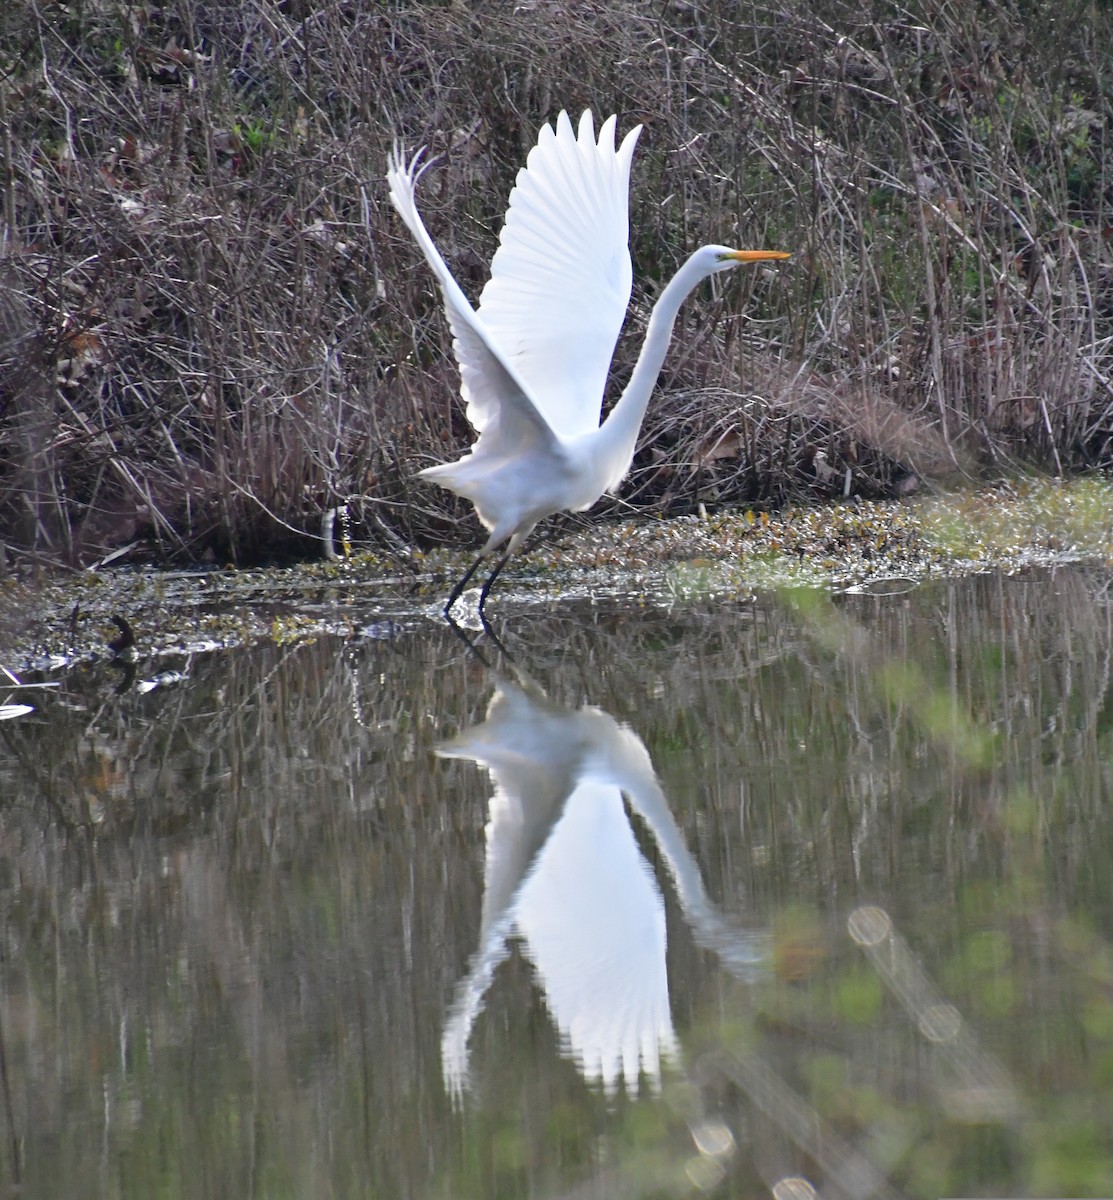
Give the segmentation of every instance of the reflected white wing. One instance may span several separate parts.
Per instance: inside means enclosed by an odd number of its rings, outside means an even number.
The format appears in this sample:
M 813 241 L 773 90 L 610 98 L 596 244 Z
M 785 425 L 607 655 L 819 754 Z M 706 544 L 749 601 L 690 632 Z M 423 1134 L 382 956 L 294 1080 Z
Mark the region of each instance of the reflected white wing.
M 655 1090 L 660 1086 L 662 1058 L 676 1059 L 677 1043 L 671 1020 L 666 967 L 666 925 L 663 899 L 649 866 L 639 850 L 617 787 L 584 781 L 572 792 L 558 821 L 519 892 L 514 912 L 527 954 L 535 966 L 549 1008 L 564 1042 L 586 1079 L 600 1081 L 609 1095 L 624 1085 L 628 1094 L 637 1095 L 640 1072 Z
M 641 125 L 631 130 L 615 151 L 615 116 L 605 120 L 596 141 L 590 111 L 580 119 L 578 139 L 565 112 L 557 117 L 556 130 L 544 125 L 511 194 L 506 220 L 492 264 L 492 275 L 481 295 L 478 315 L 506 362 L 512 365 L 534 403 L 560 437 L 574 437 L 598 428 L 605 381 L 631 293 L 628 196 L 631 161 Z

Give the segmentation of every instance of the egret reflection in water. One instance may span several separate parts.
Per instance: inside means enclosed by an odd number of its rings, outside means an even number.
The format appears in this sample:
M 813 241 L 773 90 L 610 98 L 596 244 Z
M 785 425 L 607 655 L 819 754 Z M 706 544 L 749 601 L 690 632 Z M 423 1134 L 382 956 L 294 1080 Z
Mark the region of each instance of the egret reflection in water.
M 644 822 L 666 864 L 682 911 L 698 942 L 716 952 L 735 975 L 752 977 L 764 959 L 764 937 L 728 925 L 707 898 L 700 873 L 669 810 L 645 746 L 635 733 L 598 708 L 567 709 L 553 702 L 524 677 L 517 683 L 499 677 L 484 721 L 438 749 L 440 756 L 472 760 L 487 769 L 494 783 L 486 829 L 485 885 L 479 945 L 452 1003 L 442 1043 L 446 1086 L 457 1097 L 469 1086 L 468 1040 L 497 966 L 508 954 L 510 939 L 519 936 L 566 1050 L 587 1080 L 614 1094 L 621 1086 L 634 1095 L 643 1075 L 654 1090 L 660 1085 L 662 1065 L 678 1055 L 667 990 L 665 902 L 653 871 L 639 849 L 626 805 Z

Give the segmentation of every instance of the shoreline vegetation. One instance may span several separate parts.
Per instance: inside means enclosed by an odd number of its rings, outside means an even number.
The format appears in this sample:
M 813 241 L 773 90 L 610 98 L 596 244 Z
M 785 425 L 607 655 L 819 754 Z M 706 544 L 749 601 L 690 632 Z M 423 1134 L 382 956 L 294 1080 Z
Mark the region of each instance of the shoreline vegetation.
M 607 399 L 619 394 L 657 291 L 691 250 L 708 241 L 791 250 L 790 270 L 754 271 L 695 293 L 683 311 L 629 480 L 590 520 L 772 511 L 846 496 L 872 500 L 1031 470 L 1060 476 L 1113 466 L 1113 170 L 1111 166 L 1113 8 L 1081 2 L 868 4 L 805 0 L 742 8 L 726 0 L 645 5 L 322 3 L 15 0 L 0 19 L 0 568 L 103 562 L 239 565 L 321 559 L 324 514 L 347 505 L 353 546 L 403 564 L 439 545 L 475 549 L 481 532 L 465 504 L 413 478 L 419 468 L 456 457 L 469 440 L 439 298 L 409 236 L 389 208 L 383 174 L 393 138 L 442 157 L 421 196 L 428 227 L 473 300 L 484 283 L 513 178 L 541 124 L 561 110 L 619 114 L 619 132 L 644 121 L 630 195 L 634 294 Z
M 1079 563 L 1095 566 L 1094 590 L 1107 591 L 1113 562 L 1113 483 L 1100 477 L 1059 481 L 1032 478 L 952 495 L 794 507 L 777 514 L 755 509 L 665 520 L 590 521 L 552 541 L 535 540 L 506 569 L 506 586 L 492 613 L 522 611 L 523 597 L 539 618 L 553 601 L 646 603 L 661 606 L 706 602 L 743 605 L 756 593 L 806 594 L 905 591 L 923 582 L 988 571 L 1018 575 Z M 266 641 L 289 645 L 332 634 L 355 639 L 393 637 L 416 620 L 439 619 L 445 591 L 471 553 L 443 548 L 399 560 L 371 554 L 270 569 L 158 571 L 127 569 L 53 573 L 36 580 L 0 579 L 0 670 L 13 680 L 27 671 L 55 674 L 82 663 L 110 660 L 123 628 L 133 657 L 154 664 Z

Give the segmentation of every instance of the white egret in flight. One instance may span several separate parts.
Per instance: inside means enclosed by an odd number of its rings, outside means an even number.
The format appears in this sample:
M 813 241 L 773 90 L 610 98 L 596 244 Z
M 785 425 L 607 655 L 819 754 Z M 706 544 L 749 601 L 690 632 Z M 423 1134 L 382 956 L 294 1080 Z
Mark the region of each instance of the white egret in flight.
M 407 161 L 396 146 L 387 173 L 391 200 L 422 250 L 442 289 L 468 418 L 478 436 L 470 451 L 457 461 L 427 468 L 419 473 L 471 501 L 489 536 L 478 556 L 453 589 L 445 605 L 446 617 L 484 559 L 506 544 L 479 593 L 480 614 L 492 584 L 512 554 L 542 518 L 559 511 L 585 511 L 626 476 L 653 386 L 657 380 L 681 303 L 703 278 L 745 262 L 788 258 L 787 252 L 706 245 L 690 256 L 662 292 L 651 313 L 642 350 L 625 390 L 604 422 L 599 422 L 607 373 L 631 293 L 628 199 L 631 160 L 641 125 L 631 130 L 615 150 L 615 116 L 604 121 L 596 141 L 592 113 L 586 110 L 575 133 L 564 111 L 553 128 L 544 124 L 511 193 L 501 239 L 477 309 L 473 309 L 429 235 L 415 204 L 415 186 L 423 171 L 420 152 Z

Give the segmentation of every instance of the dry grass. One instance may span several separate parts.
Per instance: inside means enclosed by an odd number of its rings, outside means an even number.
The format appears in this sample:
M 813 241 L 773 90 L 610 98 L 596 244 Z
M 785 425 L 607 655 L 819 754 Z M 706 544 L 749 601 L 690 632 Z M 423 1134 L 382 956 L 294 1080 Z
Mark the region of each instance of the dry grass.
M 886 493 L 918 477 L 1026 462 L 1059 471 L 1108 464 L 1113 453 L 1113 260 L 1110 250 L 1108 7 L 1045 1 L 1031 5 L 926 3 L 911 9 L 788 0 L 784 5 L 473 3 L 448 6 L 252 0 L 241 3 L 16 0 L 0 17 L 0 540 L 11 549 L 78 563 L 135 542 L 167 559 L 213 555 L 239 562 L 283 554 L 318 554 L 322 512 L 349 500 L 355 535 L 396 551 L 417 542 L 478 535 L 449 495 L 412 480 L 418 466 L 455 455 L 467 440 L 444 321 L 428 274 L 385 200 L 383 164 L 395 134 L 444 156 L 422 185 L 422 212 L 458 278 L 473 297 L 483 284 L 508 190 L 540 123 L 561 108 L 619 112 L 621 128 L 646 121 L 633 186 L 635 301 L 615 362 L 616 385 L 629 373 L 653 296 L 690 249 L 710 240 L 793 249 L 787 269 L 739 273 L 688 303 L 623 501 L 657 512 L 741 499 L 770 504 L 798 494 Z

